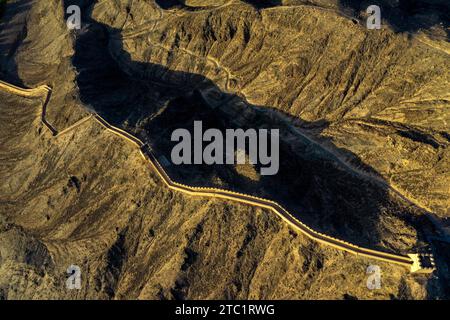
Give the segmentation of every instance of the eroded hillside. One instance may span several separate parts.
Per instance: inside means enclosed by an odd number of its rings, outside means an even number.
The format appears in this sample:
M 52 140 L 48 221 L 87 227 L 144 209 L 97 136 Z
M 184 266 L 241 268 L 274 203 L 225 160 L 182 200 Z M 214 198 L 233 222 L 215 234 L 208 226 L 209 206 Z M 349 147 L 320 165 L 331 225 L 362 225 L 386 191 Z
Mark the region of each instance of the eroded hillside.
M 278 127 L 281 132 L 280 175 L 263 178 L 253 166 L 203 167 L 167 167 L 168 172 L 180 182 L 197 185 L 213 185 L 279 200 L 302 220 L 316 229 L 363 246 L 404 254 L 429 248 L 428 236 L 436 234 L 426 214 L 445 219 L 449 214 L 449 167 L 448 56 L 439 25 L 433 30 L 399 30 L 397 25 L 373 31 L 365 30 L 363 17 L 336 1 L 269 1 L 262 7 L 251 1 L 132 1 L 63 1 L 10 1 L 1 28 L 2 79 L 30 86 L 46 83 L 55 89 L 48 107 L 48 120 L 60 131 L 94 111 L 145 140 L 163 155 L 170 157 L 170 132 L 177 127 L 192 129 L 193 120 L 202 120 L 208 127 Z M 448 259 L 443 254 L 437 279 L 408 274 L 408 270 L 383 263 L 383 289 L 372 291 L 366 288 L 366 267 L 373 262 L 313 243 L 291 229 L 271 212 L 223 201 L 192 198 L 167 190 L 136 149 L 90 120 L 68 134 L 55 139 L 40 123 L 40 101 L 23 99 L 2 93 L 1 129 L 0 241 L 0 298 L 144 298 L 149 299 L 242 298 L 332 299 L 353 298 L 432 298 L 445 296 Z M 83 27 L 79 32 L 68 32 L 64 19 L 64 8 L 74 2 L 82 7 Z M 83 290 L 75 292 L 65 290 L 66 268 L 74 263 L 83 269 Z M 439 253 L 449 248 L 440 242 Z
M 55 139 L 42 126 L 39 119 L 39 100 L 28 100 L 1 93 L 2 107 L 9 118 L 2 117 L 2 167 L 0 291 L 2 298 L 12 299 L 73 298 L 132 298 L 152 299 L 183 298 L 271 299 L 276 298 L 296 299 L 309 298 L 313 299 L 370 298 L 424 298 L 428 293 L 422 279 L 412 276 L 405 268 L 377 262 L 386 274 L 382 291 L 369 291 L 366 286 L 366 267 L 373 262 L 318 245 L 293 232 L 278 218 L 269 212 L 218 200 L 199 200 L 172 192 L 165 187 L 132 145 L 106 131 L 94 121 L 87 121 L 76 130 Z M 66 269 L 72 264 L 80 266 L 82 273 L 82 291 L 72 291 L 65 289 Z
M 421 40 L 424 35 L 411 37 L 408 33 L 396 33 L 389 29 L 373 32 L 341 15 L 335 10 L 312 5 L 276 6 L 260 10 L 241 2 L 229 2 L 222 7 L 192 11 L 162 10 L 148 3 L 135 6 L 136 12 L 123 16 L 117 12 L 126 12 L 125 8 L 117 7 L 117 11 L 99 6 L 93 12 L 94 18 L 117 30 L 123 30 L 121 39 L 109 45 L 122 70 L 149 79 L 164 79 L 164 73 L 158 71 L 158 66 L 163 65 L 170 69 L 203 76 L 211 80 L 223 91 L 239 95 L 251 104 L 279 110 L 298 119 L 301 127 L 314 124 L 316 131 L 303 129 L 305 133 L 320 140 L 348 162 L 352 162 L 357 158 L 372 168 L 394 187 L 414 202 L 443 216 L 449 215 L 449 171 L 448 137 L 449 61 L 447 52 L 426 44 Z M 186 79 L 180 76 L 179 85 L 185 84 Z M 339 148 L 354 153 L 353 157 Z M 433 183 L 429 183 L 429 177 L 433 177 Z M 137 12 L 148 12 L 145 16 Z

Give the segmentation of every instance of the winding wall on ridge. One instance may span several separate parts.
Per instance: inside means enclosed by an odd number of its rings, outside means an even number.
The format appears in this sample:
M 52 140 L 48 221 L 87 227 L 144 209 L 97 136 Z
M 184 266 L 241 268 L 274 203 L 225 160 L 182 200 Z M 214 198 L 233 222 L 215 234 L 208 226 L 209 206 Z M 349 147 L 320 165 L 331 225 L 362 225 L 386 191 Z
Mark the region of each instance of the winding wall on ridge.
M 411 269 L 413 262 L 409 256 L 398 255 L 362 247 L 353 244 L 327 235 L 314 230 L 299 220 L 280 205 L 274 201 L 245 194 L 227 190 L 215 188 L 199 187 L 194 187 L 178 183 L 171 179 L 157 159 L 150 147 L 138 138 L 127 132 L 110 124 L 98 114 L 93 113 L 87 117 L 82 119 L 59 133 L 46 119 L 46 109 L 52 93 L 52 89 L 46 85 L 42 85 L 32 89 L 26 89 L 18 87 L 0 80 L 0 89 L 4 90 L 13 94 L 28 98 L 37 98 L 41 97 L 45 98 L 42 107 L 41 120 L 45 127 L 49 129 L 55 138 L 70 131 L 91 118 L 92 118 L 108 131 L 119 136 L 138 147 L 143 158 L 150 163 L 151 166 L 169 189 L 184 193 L 193 196 L 221 198 L 246 204 L 270 210 L 279 216 L 295 230 L 303 234 L 309 238 L 322 244 L 360 256 L 383 261 L 407 267 Z

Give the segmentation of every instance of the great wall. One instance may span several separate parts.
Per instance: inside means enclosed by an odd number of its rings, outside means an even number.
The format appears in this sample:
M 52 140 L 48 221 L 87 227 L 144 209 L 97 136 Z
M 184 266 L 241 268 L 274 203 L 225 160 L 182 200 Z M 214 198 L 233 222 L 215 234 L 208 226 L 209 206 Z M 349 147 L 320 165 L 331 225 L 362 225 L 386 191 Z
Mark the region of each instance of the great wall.
M 274 201 L 249 195 L 216 188 L 198 187 L 194 187 L 178 183 L 172 180 L 158 161 L 151 148 L 138 138 L 127 132 L 110 124 L 98 114 L 94 113 L 78 121 L 69 127 L 59 132 L 46 120 L 46 110 L 52 94 L 52 88 L 46 85 L 42 85 L 32 89 L 21 88 L 0 80 L 0 89 L 19 96 L 29 98 L 45 98 L 42 106 L 41 119 L 42 123 L 52 134 L 56 138 L 72 130 L 81 124 L 92 118 L 108 131 L 126 140 L 139 148 L 141 156 L 147 161 L 156 172 L 167 187 L 172 190 L 181 192 L 191 196 L 208 197 L 219 198 L 238 202 L 270 210 L 276 214 L 296 231 L 319 243 L 359 256 L 395 264 L 406 267 L 412 272 L 420 272 L 429 273 L 434 270 L 434 261 L 432 256 L 414 253 L 404 256 L 361 247 L 345 241 L 323 234 L 312 229 L 291 214 L 279 204 Z M 425 266 L 424 261 L 427 262 Z

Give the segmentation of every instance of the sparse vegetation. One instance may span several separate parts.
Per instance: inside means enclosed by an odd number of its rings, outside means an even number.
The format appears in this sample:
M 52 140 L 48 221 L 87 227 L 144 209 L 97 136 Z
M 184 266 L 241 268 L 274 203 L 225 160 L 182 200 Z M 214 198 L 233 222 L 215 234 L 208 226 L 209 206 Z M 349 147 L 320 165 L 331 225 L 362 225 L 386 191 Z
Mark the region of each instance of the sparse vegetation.
M 12 41 L 11 55 L 2 55 L 1 62 L 26 83 L 46 82 L 55 88 L 46 115 L 60 131 L 83 117 L 85 106 L 120 124 L 127 120 L 127 128 L 147 138 L 156 151 L 168 144 L 172 127 L 186 126 L 194 118 L 214 127 L 233 125 L 278 127 L 282 133 L 281 171 L 275 180 L 258 176 L 259 169 L 246 165 L 224 168 L 168 166 L 175 180 L 190 184 L 214 185 L 253 194 L 259 192 L 266 198 L 286 199 L 300 219 L 326 233 L 352 238 L 356 244 L 408 253 L 423 246 L 422 212 L 393 193 L 339 163 L 333 152 L 347 161 L 347 165 L 393 184 L 418 203 L 430 206 L 440 216 L 448 215 L 448 123 L 448 57 L 416 39 L 410 39 L 388 28 L 372 33 L 336 12 L 304 5 L 278 10 L 275 0 L 270 10 L 248 5 L 257 1 L 220 1 L 220 9 L 214 8 L 216 1 L 165 1 L 176 14 L 165 15 L 157 10 L 152 0 L 133 2 L 118 0 L 111 6 L 100 6 L 91 11 L 95 18 L 79 37 L 68 38 L 60 3 L 53 1 L 32 1 L 26 18 L 9 31 L 15 41 L 26 33 L 26 42 Z M 2 114 L 0 121 L 0 252 L 0 299 L 48 298 L 133 299 L 209 298 L 222 299 L 418 299 L 449 296 L 440 287 L 449 279 L 441 276 L 430 281 L 410 275 L 405 268 L 380 262 L 383 273 L 382 288 L 373 292 L 365 286 L 367 267 L 373 261 L 315 243 L 289 227 L 272 212 L 219 199 L 193 198 L 168 189 L 132 145 L 89 120 L 72 133 L 57 139 L 41 128 L 39 116 L 40 100 L 19 98 L 0 91 Z M 67 267 L 76 262 L 83 271 L 83 291 L 60 290 Z M 212 108 L 198 96 L 212 87 L 218 92 L 216 108 Z M 116 33 L 139 34 L 121 43 Z M 297 129 L 318 141 L 318 146 L 292 130 Z M 283 1 L 283 3 L 333 3 L 329 1 Z M 443 266 L 450 258 L 443 255 L 438 259 Z M 282 122 L 275 114 L 283 114 L 288 121 Z M 130 15 L 125 24 L 122 18 L 126 12 Z

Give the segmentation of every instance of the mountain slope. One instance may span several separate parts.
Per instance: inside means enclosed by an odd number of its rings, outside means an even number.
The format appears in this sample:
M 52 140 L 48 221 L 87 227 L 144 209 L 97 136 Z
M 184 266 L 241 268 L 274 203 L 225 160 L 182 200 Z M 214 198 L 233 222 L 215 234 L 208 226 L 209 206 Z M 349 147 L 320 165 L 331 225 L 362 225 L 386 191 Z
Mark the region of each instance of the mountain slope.
M 430 212 L 443 222 L 449 214 L 448 56 L 439 41 L 424 33 L 403 33 L 389 27 L 371 32 L 342 13 L 336 1 L 314 1 L 317 7 L 297 0 L 260 8 L 247 1 L 234 1 L 212 4 L 207 1 L 186 1 L 186 5 L 162 6 L 162 1 L 124 1 L 108 2 L 72 1 L 82 6 L 84 28 L 78 33 L 67 32 L 64 19 L 64 3 L 43 1 L 10 1 L 0 28 L 1 66 L 2 79 L 32 87 L 45 82 L 55 89 L 47 110 L 49 121 L 60 131 L 86 116 L 88 108 L 144 139 L 163 155 L 170 156 L 170 132 L 181 127 L 192 129 L 192 120 L 201 120 L 210 127 L 278 127 L 281 133 L 281 174 L 270 179 L 259 175 L 253 166 L 205 167 L 167 167 L 168 172 L 179 181 L 196 185 L 214 185 L 271 198 L 283 203 L 303 221 L 322 232 L 371 248 L 404 254 L 425 249 L 430 243 L 428 237 L 437 234 L 425 216 Z M 200 200 L 170 192 L 131 146 L 89 121 L 61 138 L 53 138 L 39 122 L 41 101 L 23 99 L 0 92 L 2 104 L 1 122 L 0 247 L 0 298 L 141 298 L 150 299 L 241 298 L 332 299 L 353 298 L 432 298 L 448 296 L 448 259 L 444 242 L 436 246 L 439 259 L 438 279 L 414 276 L 405 269 L 356 257 L 318 245 L 293 232 L 272 213 L 218 200 Z M 71 263 L 81 266 L 83 283 L 81 292 L 65 289 L 66 270 Z M 383 272 L 383 288 L 377 292 L 366 289 L 367 266 L 379 263 Z

